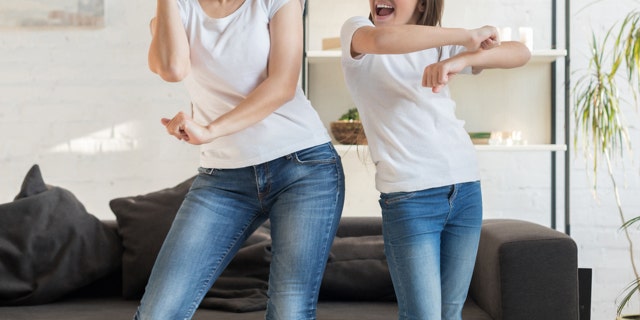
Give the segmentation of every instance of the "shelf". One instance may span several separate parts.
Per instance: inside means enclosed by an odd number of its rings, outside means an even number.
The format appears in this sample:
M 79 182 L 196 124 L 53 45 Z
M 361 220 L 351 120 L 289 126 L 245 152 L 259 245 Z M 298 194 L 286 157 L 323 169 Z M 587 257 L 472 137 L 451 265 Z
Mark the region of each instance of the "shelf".
M 533 50 L 531 59 L 529 63 L 549 63 L 567 55 L 567 50 L 552 49 L 547 50 Z M 337 50 L 313 50 L 307 52 L 307 58 L 310 63 L 317 62 L 325 62 L 337 60 L 341 59 L 341 51 Z
M 559 58 L 567 56 L 567 51 L 562 49 L 550 49 L 548 50 L 534 50 L 532 53 L 531 59 L 529 63 L 549 63 L 553 62 Z
M 340 60 L 341 56 L 341 51 L 337 50 L 317 50 L 315 51 L 307 51 L 307 53 L 306 54 L 309 62 L 318 62 L 329 61 Z
M 537 144 L 533 145 L 516 145 L 512 146 L 500 145 L 475 145 L 476 151 L 506 151 L 510 152 L 517 151 L 541 151 L 545 152 L 558 151 L 566 151 L 566 145 L 562 144 Z
M 566 145 L 562 144 L 535 144 L 530 145 L 517 145 L 513 146 L 499 145 L 474 145 L 477 151 L 483 152 L 486 151 L 491 151 L 512 152 L 516 151 L 529 152 L 545 152 L 566 151 Z M 348 145 L 336 144 L 335 147 L 337 151 L 342 152 L 346 152 L 350 150 L 361 152 L 363 151 L 368 152 L 368 145 Z

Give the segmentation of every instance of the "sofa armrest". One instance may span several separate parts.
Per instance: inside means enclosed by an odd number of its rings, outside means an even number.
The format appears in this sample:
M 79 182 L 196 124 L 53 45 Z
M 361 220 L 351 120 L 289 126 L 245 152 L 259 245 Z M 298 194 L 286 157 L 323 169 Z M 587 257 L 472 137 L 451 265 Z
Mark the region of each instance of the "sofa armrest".
M 524 320 L 528 319 L 563 320 L 578 320 L 578 282 L 577 249 L 575 242 L 565 234 L 547 227 L 526 221 L 503 219 L 487 219 L 483 223 L 479 247 L 469 295 L 479 306 L 497 320 Z

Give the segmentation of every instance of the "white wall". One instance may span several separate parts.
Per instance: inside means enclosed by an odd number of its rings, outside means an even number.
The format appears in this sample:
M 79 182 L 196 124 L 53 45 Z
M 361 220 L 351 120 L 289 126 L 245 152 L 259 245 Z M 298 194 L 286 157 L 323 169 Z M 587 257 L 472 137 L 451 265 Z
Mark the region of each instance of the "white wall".
M 107 204 L 111 198 L 145 193 L 174 185 L 194 174 L 197 163 L 197 150 L 166 135 L 158 120 L 187 108 L 189 100 L 181 84 L 165 84 L 146 68 L 146 52 L 149 41 L 148 22 L 155 9 L 154 1 L 143 2 L 110 0 L 106 2 L 106 28 L 94 30 L 0 30 L 0 182 L 0 202 L 9 202 L 17 193 L 23 176 L 32 164 L 39 163 L 47 183 L 64 187 L 75 193 L 91 212 L 102 219 L 114 218 Z M 599 178 L 599 202 L 592 197 L 585 164 L 580 155 L 572 156 L 571 181 L 572 235 L 578 244 L 580 267 L 594 268 L 592 319 L 613 319 L 616 295 L 631 277 L 625 242 L 620 232 L 610 185 L 603 173 Z M 536 152 L 517 153 L 483 152 L 480 156 L 482 171 L 486 216 L 518 218 L 549 225 L 549 154 Z M 489 0 L 480 2 L 447 0 L 445 26 L 471 27 L 488 23 L 515 28 L 522 25 L 535 27 L 534 46 L 541 49 L 549 42 L 548 1 Z M 584 9 L 591 0 L 575 0 L 572 4 L 572 70 L 585 69 L 591 28 L 601 35 L 604 28 L 628 11 L 638 7 L 638 1 L 601 1 Z M 363 206 L 366 214 L 377 214 L 376 192 L 371 188 L 371 175 L 360 176 L 359 158 L 350 153 L 345 164 L 349 188 L 346 214 L 360 214 L 358 207 Z M 337 35 L 342 17 L 337 14 L 337 6 L 358 10 L 367 9 L 366 0 L 356 0 L 345 4 L 339 1 L 324 13 L 313 11 L 325 25 L 310 35 L 310 48 L 319 50 L 319 38 Z M 620 177 L 626 178 L 626 188 L 620 195 L 628 213 L 636 213 L 640 208 L 637 161 L 618 171 Z M 635 141 L 640 140 L 637 111 L 629 107 L 627 114 Z M 308 4 L 312 11 L 318 1 Z
M 0 130 L 2 134 L 0 146 L 0 200 L 9 201 L 17 193 L 24 175 L 33 163 L 40 164 L 46 183 L 67 187 L 84 203 L 89 211 L 102 218 L 113 218 L 107 201 L 118 196 L 135 195 L 175 184 L 195 173 L 198 152 L 165 135 L 159 119 L 164 116 L 170 116 L 188 105 L 188 98 L 181 84 L 166 84 L 147 69 L 146 56 L 149 39 L 148 23 L 155 11 L 155 3 L 151 1 L 136 2 L 115 0 L 106 2 L 106 28 L 91 30 L 0 30 Z

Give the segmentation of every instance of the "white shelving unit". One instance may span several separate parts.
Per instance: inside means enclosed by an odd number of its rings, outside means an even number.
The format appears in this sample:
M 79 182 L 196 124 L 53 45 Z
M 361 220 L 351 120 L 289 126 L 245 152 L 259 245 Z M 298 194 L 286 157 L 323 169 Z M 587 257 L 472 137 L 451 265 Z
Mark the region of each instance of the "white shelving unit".
M 562 152 L 566 150 L 566 146 L 562 144 L 558 144 L 556 145 L 514 145 L 510 146 L 496 145 L 475 145 L 476 151 L 508 152 Z M 335 146 L 336 150 L 342 153 L 343 155 L 348 152 L 359 152 L 362 154 L 368 154 L 368 146 L 364 145 L 343 145 L 339 144 Z
M 532 53 L 532 57 L 530 63 L 550 63 L 555 61 L 559 58 L 566 56 L 566 50 L 551 49 L 547 50 L 534 50 Z M 312 63 L 328 61 L 332 61 L 335 59 L 340 59 L 341 55 L 341 51 L 335 50 L 311 50 L 307 52 L 308 63 Z
M 517 130 L 523 132 L 527 145 L 497 146 L 477 145 L 477 151 L 566 151 L 565 144 L 551 144 L 550 130 L 551 122 L 550 91 L 547 83 L 551 77 L 551 63 L 566 56 L 566 50 L 540 50 L 533 52 L 530 62 L 524 67 L 511 70 L 486 70 L 475 76 L 460 76 L 453 80 L 451 87 L 452 94 L 458 105 L 458 117 L 467 121 L 467 130 L 484 132 Z M 307 57 L 309 74 L 308 95 L 327 127 L 353 104 L 345 85 L 340 64 L 341 52 L 333 49 L 323 51 L 307 51 Z M 537 80 L 540 84 L 536 90 L 531 90 Z M 518 97 L 524 97 L 522 101 L 513 101 Z

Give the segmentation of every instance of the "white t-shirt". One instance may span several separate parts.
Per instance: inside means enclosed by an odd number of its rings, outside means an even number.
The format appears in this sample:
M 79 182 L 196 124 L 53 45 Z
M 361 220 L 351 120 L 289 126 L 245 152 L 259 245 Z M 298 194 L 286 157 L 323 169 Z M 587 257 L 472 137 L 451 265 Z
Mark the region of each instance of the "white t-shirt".
M 270 49 L 269 23 L 275 13 L 290 0 L 247 0 L 234 12 L 226 17 L 217 19 L 207 16 L 197 0 L 176 0 L 179 8 L 190 46 L 191 54 L 191 74 L 184 80 L 192 102 L 194 119 L 204 126 L 234 108 L 255 88 L 267 78 L 267 66 Z M 313 108 L 299 86 L 294 97 L 262 121 L 242 131 L 219 138 L 210 143 L 201 146 L 200 166 L 210 168 L 238 168 L 263 163 L 296 151 L 331 141 L 329 136 L 317 113 Z
M 448 86 L 435 95 L 430 89 L 421 85 L 423 71 L 426 66 L 438 61 L 438 49 L 432 49 L 406 54 L 394 54 L 382 55 L 368 54 L 353 58 L 350 54 L 351 40 L 355 31 L 364 26 L 374 26 L 372 22 L 364 17 L 355 17 L 350 19 L 343 25 L 341 33 L 342 63 L 346 84 L 359 111 L 367 137 L 372 159 L 376 167 L 376 186 L 379 191 L 385 193 L 414 191 L 454 184 L 479 180 L 475 149 L 464 127 L 464 122 L 455 117 L 455 103 L 450 97 Z M 442 61 L 463 51 L 465 47 L 453 46 L 444 46 L 442 50 Z M 470 68 L 466 68 L 464 73 L 470 73 Z

